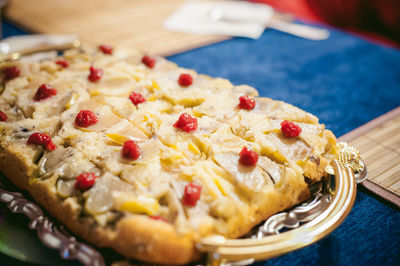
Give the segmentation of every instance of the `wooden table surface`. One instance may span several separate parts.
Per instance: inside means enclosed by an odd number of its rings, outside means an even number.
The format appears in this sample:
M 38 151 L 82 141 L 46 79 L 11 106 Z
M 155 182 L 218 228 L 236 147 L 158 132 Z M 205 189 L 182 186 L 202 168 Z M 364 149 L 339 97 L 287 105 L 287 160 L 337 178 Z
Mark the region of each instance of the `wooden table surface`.
M 346 141 L 351 145 L 358 148 L 368 170 L 368 179 L 363 184 L 367 189 L 371 190 L 385 199 L 390 201 L 400 207 L 400 107 L 397 108 L 358 128 L 341 137 L 340 141 Z
M 5 13 L 7 19 L 21 27 L 33 33 L 58 34 L 78 34 L 80 39 L 85 42 L 97 44 L 102 43 L 130 47 L 153 54 L 170 55 L 223 40 L 228 38 L 214 35 L 196 35 L 169 31 L 163 28 L 163 21 L 170 15 L 185 1 L 183 0 L 100 0 L 12 0 Z

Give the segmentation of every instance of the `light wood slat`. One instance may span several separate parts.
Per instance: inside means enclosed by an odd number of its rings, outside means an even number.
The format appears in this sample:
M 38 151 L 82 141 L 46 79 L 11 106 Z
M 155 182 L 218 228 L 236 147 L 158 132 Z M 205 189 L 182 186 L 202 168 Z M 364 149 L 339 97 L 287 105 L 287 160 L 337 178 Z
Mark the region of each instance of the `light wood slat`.
M 399 179 L 396 183 L 391 186 L 393 189 L 395 193 L 400 194 L 400 181 Z
M 396 183 L 399 179 L 400 169 L 400 165 L 398 164 L 393 167 L 389 169 L 388 169 L 379 175 L 374 181 L 386 187 L 390 187 L 392 184 Z
M 359 149 L 362 157 L 368 168 L 369 180 L 400 196 L 400 108 L 398 108 L 393 111 L 357 129 L 341 138 Z
M 375 141 L 370 139 L 371 138 L 364 137 L 366 138 L 357 138 L 353 140 L 352 139 L 352 144 L 357 147 L 360 146 L 364 147 L 365 152 L 367 152 L 376 147 L 376 143 Z M 365 156 L 364 154 L 363 152 L 363 156 Z
M 165 19 L 185 1 L 183 0 L 106 0 L 13 0 L 6 11 L 6 18 L 33 32 L 52 34 L 78 34 L 82 41 L 93 44 L 106 43 L 113 45 L 125 46 L 148 52 L 152 54 L 169 55 L 223 40 L 228 38 L 210 35 L 196 35 L 167 31 L 162 25 Z
M 380 127 L 370 131 L 370 132 L 365 135 L 365 136 L 378 142 L 387 148 L 397 152 L 398 152 L 400 156 L 400 149 L 399 151 L 400 143 L 400 119 L 394 119 L 384 127 Z
M 369 178 L 370 180 L 374 180 L 376 178 L 383 172 L 387 169 L 389 169 L 396 165 L 400 163 L 400 157 L 393 153 L 387 152 L 387 153 L 377 159 L 373 159 L 369 157 L 363 158 L 368 167 L 368 169 L 370 173 Z M 384 154 L 385 149 L 383 148 L 382 150 Z M 363 157 L 363 154 L 361 150 L 362 155 Z

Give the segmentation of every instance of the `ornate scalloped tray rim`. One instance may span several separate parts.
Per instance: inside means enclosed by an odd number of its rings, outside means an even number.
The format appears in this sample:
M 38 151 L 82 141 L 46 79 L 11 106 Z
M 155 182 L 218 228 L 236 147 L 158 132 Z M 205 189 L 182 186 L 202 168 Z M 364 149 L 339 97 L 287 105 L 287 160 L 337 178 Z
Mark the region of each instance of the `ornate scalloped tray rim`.
M 311 244 L 326 236 L 339 226 L 348 215 L 354 203 L 356 196 L 356 184 L 353 171 L 348 167 L 344 166 L 335 159 L 333 162 L 335 189 L 328 194 L 318 193 L 312 201 L 305 206 L 300 206 L 295 208 L 290 211 L 275 215 L 268 219 L 259 229 L 259 230 L 253 238 L 241 239 L 226 239 L 220 236 L 213 236 L 203 239 L 198 245 L 198 249 L 209 253 L 209 263 L 213 265 L 223 264 L 240 265 L 245 265 L 255 261 L 275 257 Z M 280 234 L 277 233 L 282 227 L 293 228 L 297 228 Z M 300 222 L 307 222 L 300 226 Z
M 354 203 L 356 195 L 356 184 L 353 170 L 334 159 L 333 164 L 334 175 L 332 176 L 335 185 L 333 190 L 323 191 L 319 190 L 310 201 L 285 212 L 279 213 L 271 217 L 251 234 L 250 238 L 238 239 L 226 239 L 221 236 L 211 236 L 203 239 L 197 246 L 200 250 L 208 253 L 208 264 L 217 265 L 247 265 L 255 261 L 275 257 L 311 244 L 326 236 L 341 224 L 350 211 Z M 21 193 L 5 191 L 0 185 L 0 202 L 4 202 L 13 213 L 22 213 L 30 219 L 29 228 L 35 230 L 41 242 L 49 248 L 58 250 L 62 259 L 70 260 L 75 259 L 86 265 L 93 265 L 100 266 L 105 265 L 102 255 L 95 249 L 86 244 L 78 242 L 73 236 L 69 236 L 64 230 L 59 228 L 45 216 L 38 205 L 25 199 Z M 278 232 L 284 228 L 293 229 L 282 233 Z

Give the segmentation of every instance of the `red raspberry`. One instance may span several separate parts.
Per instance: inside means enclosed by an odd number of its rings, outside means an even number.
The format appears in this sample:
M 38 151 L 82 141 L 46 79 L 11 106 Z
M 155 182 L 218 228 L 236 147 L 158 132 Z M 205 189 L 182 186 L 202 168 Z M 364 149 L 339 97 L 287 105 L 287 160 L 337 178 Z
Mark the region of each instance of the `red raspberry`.
M 98 119 L 94 113 L 89 110 L 81 110 L 77 115 L 75 121 L 75 125 L 77 125 L 79 127 L 83 127 L 85 128 L 95 124 L 98 122 Z
M 2 111 L 0 111 L 0 121 L 2 122 L 6 122 L 8 118 L 6 114 L 7 113 L 5 113 Z
M 285 137 L 290 138 L 296 137 L 299 136 L 302 131 L 302 129 L 296 124 L 290 121 L 284 120 L 281 124 L 281 130 Z
M 149 216 L 149 218 L 156 220 L 164 221 L 165 222 L 169 222 L 164 218 L 163 217 L 156 215 L 158 216 Z
M 186 206 L 192 207 L 196 206 L 197 202 L 200 198 L 202 188 L 201 185 L 197 184 L 193 182 L 190 182 L 189 184 L 185 186 L 184 194 L 182 199 L 182 203 Z
M 101 45 L 98 48 L 105 54 L 109 54 L 110 56 L 113 52 L 113 47 L 109 45 Z
M 16 66 L 10 66 L 12 67 L 5 68 L 4 71 L 4 79 L 7 81 L 15 78 L 20 76 L 20 69 Z
M 128 159 L 135 160 L 139 158 L 141 154 L 141 151 L 139 147 L 136 142 L 132 140 L 129 140 L 125 142 L 122 148 L 122 153 L 123 157 Z
M 68 68 L 69 64 L 69 62 L 65 60 L 58 60 L 54 62 L 64 68 Z
M 143 55 L 142 62 L 142 63 L 148 67 L 149 68 L 153 68 L 155 65 L 156 61 L 157 60 L 147 55 L 145 55 L 144 57 Z
M 129 97 L 129 98 L 132 102 L 133 104 L 137 106 L 137 105 L 146 101 L 146 99 L 144 98 L 142 94 L 134 92 L 132 92 Z
M 193 79 L 191 75 L 189 74 L 182 74 L 179 76 L 178 83 L 179 85 L 185 87 L 189 86 L 193 83 Z
M 95 173 L 87 172 L 83 172 L 85 173 L 82 173 L 76 177 L 76 181 L 74 185 L 74 188 L 77 190 L 82 191 L 82 192 L 87 190 L 94 186 L 97 176 Z
M 28 139 L 27 143 L 30 144 L 40 145 L 47 149 L 47 150 L 52 151 L 56 148 L 55 144 L 52 142 L 51 138 L 48 134 L 42 133 L 33 133 Z
M 37 101 L 41 101 L 56 95 L 57 94 L 57 90 L 50 85 L 46 84 L 42 84 L 38 89 L 35 95 L 34 96 L 34 100 Z
M 188 114 L 186 113 L 182 113 L 179 118 L 174 124 L 173 126 L 176 128 L 178 128 L 186 132 L 188 132 L 196 130 L 198 126 L 198 122 L 196 117 L 192 117 Z
M 243 96 L 239 97 L 239 99 L 240 102 L 238 106 L 241 110 L 242 109 L 250 110 L 254 109 L 255 105 L 256 104 L 254 99 L 249 96 Z
M 256 165 L 258 161 L 258 157 L 259 157 L 257 153 L 251 149 L 247 148 L 249 147 L 244 146 L 239 154 L 240 155 L 239 162 L 244 165 L 249 166 L 254 166 Z
M 103 70 L 99 68 L 96 68 L 92 66 L 91 68 L 90 66 L 90 73 L 88 77 L 89 81 L 94 82 L 95 82 L 101 79 L 103 75 Z

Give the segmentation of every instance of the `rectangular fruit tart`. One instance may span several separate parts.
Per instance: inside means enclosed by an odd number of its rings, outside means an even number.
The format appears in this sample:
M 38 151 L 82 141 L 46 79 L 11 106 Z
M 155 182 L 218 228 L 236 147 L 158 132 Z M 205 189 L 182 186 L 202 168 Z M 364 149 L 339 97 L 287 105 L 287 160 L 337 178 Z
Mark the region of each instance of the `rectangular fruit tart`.
M 230 238 L 237 238 L 247 233 L 253 227 L 270 216 L 297 204 L 310 196 L 309 186 L 327 175 L 325 168 L 337 155 L 336 137 L 320 123 L 316 117 L 287 103 L 259 97 L 255 89 L 245 85 L 235 86 L 225 79 L 209 77 L 178 66 L 160 57 L 103 45 L 98 47 L 85 47 L 65 51 L 62 56 L 49 60 L 2 63 L 0 72 L 2 83 L 0 103 L 0 170 L 20 188 L 28 191 L 38 203 L 76 235 L 99 247 L 110 247 L 126 257 L 155 263 L 184 264 L 200 258 L 202 254 L 196 248 L 196 243 L 204 237 L 217 234 Z

